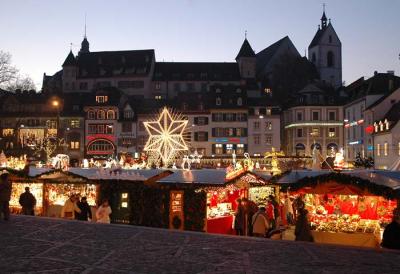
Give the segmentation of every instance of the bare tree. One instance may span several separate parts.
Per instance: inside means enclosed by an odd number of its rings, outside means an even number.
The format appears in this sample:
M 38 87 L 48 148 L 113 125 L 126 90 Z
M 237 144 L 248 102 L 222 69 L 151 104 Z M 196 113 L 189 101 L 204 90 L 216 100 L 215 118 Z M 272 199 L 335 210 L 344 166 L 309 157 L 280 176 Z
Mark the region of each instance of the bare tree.
M 21 75 L 16 67 L 12 65 L 11 59 L 11 54 L 0 50 L 0 88 L 2 88 L 10 91 L 14 91 L 18 89 L 23 90 L 35 90 L 36 87 L 33 81 L 29 76 L 25 75 Z
M 11 54 L 4 52 L 0 50 L 0 86 L 6 86 L 11 81 L 17 77 L 18 71 L 11 63 Z
M 5 84 L 5 89 L 10 91 L 21 90 L 36 90 L 36 87 L 33 80 L 29 76 L 25 75 L 17 75 L 15 79 L 11 80 L 6 86 Z

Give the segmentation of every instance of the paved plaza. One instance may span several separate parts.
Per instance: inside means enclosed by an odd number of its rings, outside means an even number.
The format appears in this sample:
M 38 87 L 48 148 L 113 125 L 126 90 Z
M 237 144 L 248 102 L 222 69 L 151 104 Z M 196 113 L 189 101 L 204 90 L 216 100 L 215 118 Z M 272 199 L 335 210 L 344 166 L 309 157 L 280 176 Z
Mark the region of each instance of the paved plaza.
M 123 225 L 106 225 L 35 217 L 14 216 L 10 222 L 0 221 L 0 273 L 255 273 L 400 273 L 400 252 L 383 251 L 324 245 L 229 236 L 223 236 L 200 233 L 183 232 Z

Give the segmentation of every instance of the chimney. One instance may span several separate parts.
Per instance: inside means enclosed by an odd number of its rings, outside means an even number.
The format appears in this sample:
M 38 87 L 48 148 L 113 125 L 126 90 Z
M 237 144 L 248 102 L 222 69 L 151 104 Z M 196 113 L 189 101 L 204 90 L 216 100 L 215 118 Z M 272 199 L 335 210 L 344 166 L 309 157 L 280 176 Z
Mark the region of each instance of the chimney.
M 395 73 L 395 71 L 393 70 L 389 70 L 388 69 L 387 74 L 394 75 Z
M 375 77 L 378 73 L 378 71 L 374 71 L 374 75 Z

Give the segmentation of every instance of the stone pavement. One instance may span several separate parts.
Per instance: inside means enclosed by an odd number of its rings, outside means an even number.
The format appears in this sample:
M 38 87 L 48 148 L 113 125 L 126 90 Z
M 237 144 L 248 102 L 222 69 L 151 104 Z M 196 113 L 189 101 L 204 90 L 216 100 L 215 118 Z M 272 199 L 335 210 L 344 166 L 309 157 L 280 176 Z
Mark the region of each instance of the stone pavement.
M 201 233 L 183 232 L 123 225 L 109 225 L 45 218 L 21 216 L 12 216 L 12 220 L 8 222 L 0 221 L 0 273 L 198 273 L 344 273 L 400 273 L 400 252 L 381 251 L 365 249 L 350 248 L 335 246 L 230 236 L 220 236 Z

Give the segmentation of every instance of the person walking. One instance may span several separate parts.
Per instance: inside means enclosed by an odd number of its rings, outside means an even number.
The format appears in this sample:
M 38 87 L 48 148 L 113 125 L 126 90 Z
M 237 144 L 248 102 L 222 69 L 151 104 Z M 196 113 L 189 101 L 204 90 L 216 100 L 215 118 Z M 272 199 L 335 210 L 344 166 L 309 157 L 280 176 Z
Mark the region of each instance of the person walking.
M 30 215 L 34 216 L 34 209 L 36 205 L 36 199 L 32 193 L 31 194 L 30 189 L 29 187 L 25 187 L 25 192 L 20 195 L 19 202 L 22 207 L 22 214 L 25 215 Z
M 314 241 L 313 237 L 311 233 L 311 228 L 310 224 L 308 220 L 308 212 L 305 208 L 304 209 L 305 205 L 303 201 L 300 201 L 297 203 L 298 207 L 298 212 L 295 229 L 295 240 L 297 241 L 301 241 L 312 242 Z
M 73 194 L 72 194 L 69 199 L 66 200 L 64 205 L 61 211 L 61 218 L 70 219 L 75 219 L 75 212 L 80 213 L 81 213 L 81 211 L 79 207 L 77 205 L 78 198 L 77 195 Z
M 242 199 L 238 199 L 237 201 L 238 203 L 237 208 L 235 213 L 234 228 L 236 232 L 236 235 L 240 235 L 242 236 L 244 235 L 245 217 L 245 210 L 241 200 Z
M 9 173 L 5 169 L 2 173 L 1 171 L 0 180 L 0 215 L 2 212 L 4 220 L 8 221 L 10 217 L 9 200 L 10 202 L 12 189 L 12 184 L 8 177 Z
M 385 248 L 392 249 L 396 249 L 400 250 L 400 209 L 398 206 L 393 212 L 393 219 L 391 223 L 387 225 L 384 231 L 381 246 Z
M 111 208 L 110 208 L 108 200 L 105 199 L 97 210 L 96 213 L 97 224 L 98 223 L 110 223 L 110 215 L 112 212 Z
M 77 220 L 87 221 L 92 219 L 92 214 L 91 209 L 87 201 L 87 198 L 82 196 L 81 201 L 80 200 L 77 204 L 78 208 L 82 211 L 79 213 L 80 212 L 75 212 L 75 216 Z
M 266 210 L 265 207 L 260 207 L 257 213 L 254 214 L 252 218 L 252 235 L 256 237 L 265 237 L 269 229 L 269 225 L 266 214 Z

